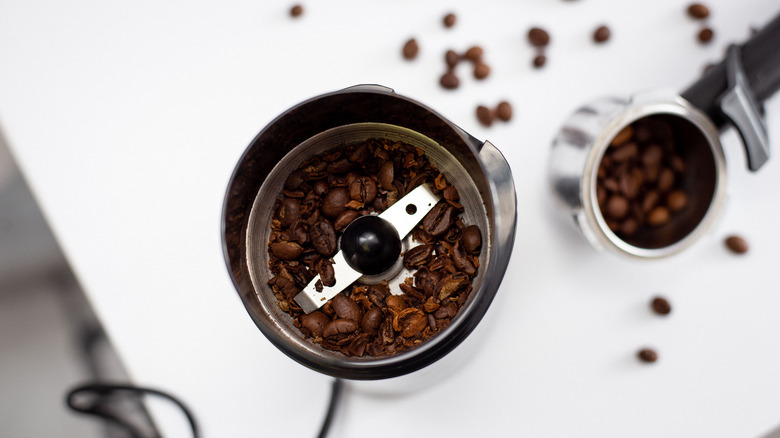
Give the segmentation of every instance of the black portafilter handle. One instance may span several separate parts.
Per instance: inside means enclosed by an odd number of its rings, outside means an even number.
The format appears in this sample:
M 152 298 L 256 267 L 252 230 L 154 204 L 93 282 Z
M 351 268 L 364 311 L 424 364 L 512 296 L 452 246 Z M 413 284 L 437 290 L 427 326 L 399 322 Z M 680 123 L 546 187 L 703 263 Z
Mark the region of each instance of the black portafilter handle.
M 780 14 L 768 24 L 756 33 L 744 44 L 731 46 L 725 59 L 711 68 L 697 81 L 682 93 L 682 97 L 699 109 L 706 113 L 718 129 L 723 130 L 730 124 L 737 129 L 744 142 L 750 170 L 756 171 L 769 159 L 769 144 L 762 116 L 762 104 L 780 88 Z
M 768 24 L 756 33 L 746 42 L 739 47 L 742 67 L 756 103 L 761 104 L 780 88 L 780 14 Z M 708 114 L 718 128 L 722 128 L 727 122 L 720 110 L 718 104 L 718 100 L 727 89 L 728 85 L 727 72 L 727 60 L 726 59 L 711 68 L 696 82 L 682 93 L 682 97 L 701 110 Z

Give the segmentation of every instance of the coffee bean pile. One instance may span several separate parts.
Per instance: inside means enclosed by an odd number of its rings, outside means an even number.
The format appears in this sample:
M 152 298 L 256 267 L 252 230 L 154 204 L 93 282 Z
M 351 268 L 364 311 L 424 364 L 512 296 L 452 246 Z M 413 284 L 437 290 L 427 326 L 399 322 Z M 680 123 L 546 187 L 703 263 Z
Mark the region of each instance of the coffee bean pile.
M 484 50 L 479 46 L 471 46 L 464 54 L 459 54 L 451 49 L 447 51 L 444 58 L 446 66 L 446 72 L 440 77 L 440 85 L 446 89 L 454 89 L 459 86 L 460 81 L 455 72 L 458 64 L 462 61 L 468 61 L 472 63 L 474 77 L 478 80 L 484 80 L 490 73 L 490 66 L 483 61 Z
M 688 194 L 679 188 L 680 183 L 685 172 L 685 163 L 678 153 L 673 128 L 661 119 L 650 116 L 638 120 L 622 130 L 613 138 L 599 166 L 596 189 L 599 207 L 610 229 L 620 237 L 631 237 L 644 227 L 658 227 L 670 222 L 673 214 L 682 210 L 688 205 Z
M 714 36 L 714 32 L 706 23 L 707 18 L 711 15 L 708 7 L 701 3 L 691 3 L 686 10 L 688 15 L 692 18 L 701 22 L 702 26 L 697 35 L 697 39 L 703 44 L 709 43 Z
M 468 297 L 479 268 L 478 256 L 481 250 L 481 233 L 477 225 L 466 225 L 459 217 L 463 210 L 457 189 L 429 162 L 421 150 L 405 143 L 372 138 L 365 142 L 328 151 L 303 163 L 287 178 L 275 206 L 268 245 L 269 266 L 272 276 L 269 284 L 282 310 L 293 318 L 293 323 L 306 336 L 326 349 L 338 351 L 348 356 L 386 356 L 415 347 L 448 326 Z M 403 254 L 403 265 L 414 273 L 399 286 L 401 290 L 391 291 L 387 281 L 376 284 L 355 283 L 329 301 L 319 310 L 305 315 L 293 298 L 318 274 L 323 285 L 332 286 L 335 282 L 332 257 L 337 251 L 340 232 L 356 217 L 380 213 L 422 183 L 430 184 L 434 192 L 443 198 L 423 219 L 411 234 L 418 244 Z
M 543 67 L 546 63 L 545 48 L 550 44 L 550 35 L 546 30 L 536 27 L 532 27 L 528 32 L 527 36 L 528 40 L 533 47 L 536 48 L 536 54 L 532 62 L 534 67 L 539 68 Z
M 501 101 L 496 107 L 492 109 L 485 106 L 481 105 L 476 108 L 476 115 L 479 122 L 484 126 L 489 127 L 497 119 L 506 122 L 510 120 L 512 116 L 512 105 L 505 101 Z

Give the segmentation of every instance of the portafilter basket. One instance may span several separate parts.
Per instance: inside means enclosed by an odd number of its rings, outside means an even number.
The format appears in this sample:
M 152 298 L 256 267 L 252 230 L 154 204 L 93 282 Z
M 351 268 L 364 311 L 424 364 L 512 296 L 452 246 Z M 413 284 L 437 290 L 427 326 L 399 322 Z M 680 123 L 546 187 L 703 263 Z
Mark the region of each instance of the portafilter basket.
M 761 104 L 780 87 L 780 15 L 741 45 L 732 45 L 723 61 L 710 69 L 696 82 L 680 95 L 669 91 L 651 91 L 639 93 L 629 98 L 604 98 L 585 105 L 571 115 L 553 141 L 548 172 L 551 188 L 563 212 L 576 226 L 592 247 L 632 258 L 651 259 L 667 257 L 688 248 L 710 229 L 722 209 L 726 194 L 726 164 L 718 131 L 731 126 L 736 128 L 744 143 L 750 171 L 757 171 L 769 158 L 769 147 L 766 130 L 763 124 Z M 673 137 L 684 169 L 678 188 L 689 194 L 687 205 L 663 225 L 644 227 L 633 235 L 614 233 L 599 205 L 597 181 L 600 165 L 612 141 L 628 126 L 637 121 L 662 124 Z M 630 192 L 627 184 L 619 190 Z
M 237 164 L 227 190 L 222 217 L 224 254 L 231 278 L 247 311 L 260 330 L 277 348 L 296 361 L 312 369 L 335 377 L 362 380 L 378 380 L 412 373 L 442 358 L 464 340 L 479 323 L 494 298 L 507 267 L 513 244 L 516 222 L 516 202 L 514 184 L 508 163 L 492 143 L 479 141 L 434 111 L 385 87 L 374 85 L 360 85 L 310 99 L 284 112 L 261 131 L 250 144 Z M 472 282 L 473 289 L 466 302 L 447 327 L 420 345 L 406 351 L 385 357 L 351 357 L 325 349 L 308 339 L 293 325 L 291 316 L 282 311 L 269 285 L 268 250 L 270 223 L 276 200 L 288 175 L 307 159 L 332 148 L 362 142 L 373 137 L 403 142 L 422 149 L 429 160 L 459 191 L 464 222 L 480 226 L 483 240 L 479 272 Z M 390 283 L 402 281 L 408 272 L 401 271 Z

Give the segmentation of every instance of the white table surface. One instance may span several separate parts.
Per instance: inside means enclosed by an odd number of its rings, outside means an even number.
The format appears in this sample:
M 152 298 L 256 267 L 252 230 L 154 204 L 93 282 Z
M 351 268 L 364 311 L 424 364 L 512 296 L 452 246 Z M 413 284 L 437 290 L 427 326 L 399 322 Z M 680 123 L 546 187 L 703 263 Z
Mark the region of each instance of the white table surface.
M 552 207 L 544 176 L 550 141 L 565 118 L 583 102 L 606 95 L 624 96 L 650 87 L 681 89 L 698 77 L 705 63 L 720 59 L 728 42 L 745 40 L 751 26 L 762 26 L 780 10 L 777 0 L 709 0 L 716 39 L 704 47 L 693 38 L 700 25 L 686 16 L 684 1 L 549 0 L 460 2 L 399 0 L 306 2 L 303 18 L 289 18 L 290 1 L 86 1 L 6 0 L 0 4 L 0 125 L 74 269 L 135 382 L 169 390 L 192 405 L 206 437 L 313 436 L 321 423 L 331 379 L 294 363 L 270 344 L 251 322 L 229 280 L 221 252 L 219 225 L 224 192 L 235 163 L 252 138 L 278 114 L 306 98 L 360 83 L 381 83 L 434 108 L 476 137 L 489 140 L 503 151 L 513 170 L 518 195 L 518 228 L 513 257 L 496 300 L 474 335 L 459 348 L 470 352 L 449 379 L 392 398 L 351 385 L 332 432 L 334 437 L 454 436 L 597 437 L 759 437 L 780 425 L 780 256 L 779 205 L 780 165 L 776 156 L 755 176 L 747 171 L 741 145 L 733 131 L 723 136 L 728 163 L 730 197 L 725 212 L 711 233 L 682 255 L 658 262 L 629 261 L 593 251 Z M 461 88 L 451 92 L 438 87 L 446 48 L 463 51 L 473 44 L 483 45 L 492 73 L 486 81 L 475 81 L 465 65 L 460 66 Z M 534 71 L 526 32 L 532 25 L 543 25 L 553 35 L 546 68 Z M 511 122 L 484 129 L 475 119 L 475 106 L 509 100 L 516 111 Z M 154 402 L 152 409 L 167 436 L 188 436 L 176 409 Z M 724 250 L 722 239 L 732 231 L 746 236 L 752 248 L 746 256 L 735 256 Z M 780 139 L 780 97 L 766 105 L 770 139 Z M 658 293 L 668 296 L 674 308 L 669 318 L 652 315 L 647 304 Z M 420 58 L 410 63 L 400 58 L 401 45 L 413 35 L 421 45 Z M 612 27 L 613 39 L 604 46 L 593 45 L 589 34 L 602 22 Z M 634 354 L 642 346 L 656 347 L 661 358 L 654 365 L 640 364 Z M 446 30 L 440 21 L 447 11 L 457 12 L 457 26 Z

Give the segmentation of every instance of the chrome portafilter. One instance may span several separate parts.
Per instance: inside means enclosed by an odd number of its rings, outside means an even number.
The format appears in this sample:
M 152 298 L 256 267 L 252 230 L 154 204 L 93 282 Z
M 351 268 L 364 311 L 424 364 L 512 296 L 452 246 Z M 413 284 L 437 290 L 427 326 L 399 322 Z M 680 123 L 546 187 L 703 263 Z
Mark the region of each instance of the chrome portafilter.
M 756 171 L 769 159 L 769 145 L 760 105 L 780 87 L 780 16 L 776 18 L 742 45 L 729 47 L 726 58 L 680 95 L 670 91 L 651 91 L 639 93 L 629 98 L 604 98 L 585 105 L 572 114 L 554 139 L 550 156 L 548 177 L 553 193 L 565 216 L 569 218 L 593 247 L 620 255 L 642 259 L 662 258 L 678 253 L 694 244 L 712 226 L 723 207 L 726 191 L 726 164 L 718 130 L 734 126 L 744 142 L 749 170 Z
M 236 167 L 226 194 L 223 213 L 223 240 L 225 257 L 230 275 L 247 311 L 263 334 L 279 349 L 297 362 L 322 373 L 341 378 L 368 380 L 384 379 L 409 374 L 442 359 L 467 337 L 481 320 L 496 293 L 508 263 L 514 239 L 516 212 L 514 185 L 508 163 L 493 145 L 476 139 L 434 111 L 385 87 L 374 85 L 362 85 L 315 97 L 286 111 L 263 129 L 247 148 Z M 307 338 L 280 305 L 269 284 L 273 276 L 269 268 L 269 240 L 276 203 L 287 178 L 303 163 L 333 148 L 361 144 L 371 139 L 380 139 L 407 144 L 421 151 L 430 162 L 459 191 L 462 222 L 478 226 L 482 233 L 482 250 L 478 255 L 479 272 L 473 277 L 471 293 L 447 326 L 413 348 L 387 356 L 351 356 L 327 349 Z M 415 246 L 411 231 L 439 203 L 439 197 L 424 183 L 412 190 L 380 214 L 357 217 L 343 231 L 338 248 L 332 257 L 335 282 L 323 282 L 318 274 L 296 293 L 295 302 L 307 314 L 316 310 L 355 281 L 367 284 L 386 282 L 393 288 L 413 274 L 400 263 L 404 253 Z

